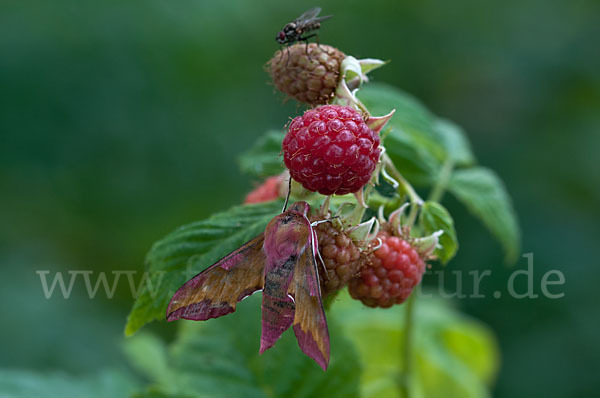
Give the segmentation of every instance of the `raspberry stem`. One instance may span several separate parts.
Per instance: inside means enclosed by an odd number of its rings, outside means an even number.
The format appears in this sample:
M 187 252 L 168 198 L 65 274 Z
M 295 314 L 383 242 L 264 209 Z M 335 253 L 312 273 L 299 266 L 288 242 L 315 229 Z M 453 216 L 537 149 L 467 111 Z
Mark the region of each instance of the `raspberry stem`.
M 387 153 L 384 153 L 382 159 L 384 166 L 388 166 L 388 172 L 399 182 L 400 186 L 409 196 L 410 202 L 420 206 L 424 203 L 423 199 L 419 196 L 412 186 L 401 174 L 397 169 Z
M 441 170 L 437 181 L 435 185 L 430 193 L 428 200 L 439 203 L 443 197 L 454 167 L 454 161 L 449 156 L 444 163 Z
M 383 167 L 387 167 L 389 172 L 393 178 L 397 180 L 400 185 L 398 189 L 403 191 L 407 193 L 411 204 L 411 208 L 406 226 L 409 231 L 415 221 L 418 210 L 422 205 L 424 203 L 423 199 L 419 196 L 412 186 L 402 175 L 397 169 L 389 156 L 385 152 L 382 157 L 382 161 L 384 162 Z
M 368 206 L 366 207 L 359 203 L 357 203 L 354 210 L 349 219 L 350 225 L 358 225 L 362 220 L 364 214 Z M 362 193 L 363 197 L 363 202 L 368 204 L 368 199 L 371 192 L 375 184 L 374 180 L 376 179 L 376 175 L 374 174 L 371 180 L 364 189 Z
M 412 361 L 412 346 L 413 324 L 414 319 L 413 315 L 415 298 L 416 294 L 412 293 L 408 298 L 405 304 L 404 337 L 402 349 L 403 367 L 400 376 L 400 393 L 403 398 L 410 398 L 411 394 Z
M 324 200 L 320 208 L 320 213 L 323 214 L 328 214 L 329 212 L 331 197 L 331 195 L 327 195 Z

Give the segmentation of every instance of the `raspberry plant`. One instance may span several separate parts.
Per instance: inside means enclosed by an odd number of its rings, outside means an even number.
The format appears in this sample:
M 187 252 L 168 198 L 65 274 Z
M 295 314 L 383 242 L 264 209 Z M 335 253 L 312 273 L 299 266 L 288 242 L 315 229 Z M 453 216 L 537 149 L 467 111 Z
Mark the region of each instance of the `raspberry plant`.
M 125 334 L 131 335 L 148 322 L 164 318 L 165 309 L 174 291 L 187 279 L 263 231 L 268 221 L 280 212 L 284 196 L 309 202 L 314 210 L 310 220 L 327 221 L 315 227 L 319 243 L 320 283 L 330 322 L 332 358 L 326 375 L 308 357 L 296 358 L 292 340 L 284 334 L 283 343 L 259 359 L 249 339 L 259 332 L 249 318 L 257 319 L 257 299 L 248 299 L 256 311 L 239 311 L 224 320 L 200 325 L 186 325 L 167 355 L 159 342 L 147 335 L 131 340 L 129 354 L 134 362 L 142 350 L 159 350 L 157 364 L 172 376 L 191 381 L 175 385 L 140 365 L 153 383 L 147 391 L 155 396 L 197 396 L 210 393 L 218 396 L 261 395 L 263 388 L 280 396 L 358 396 L 417 396 L 478 396 L 494 377 L 496 353 L 493 338 L 486 328 L 474 321 L 466 321 L 437 301 L 423 301 L 423 307 L 415 307 L 415 293 L 427 266 L 444 267 L 455 255 L 459 245 L 452 217 L 440 202 L 448 191 L 488 228 L 505 249 L 507 263 L 515 260 L 519 249 L 518 227 L 510 199 L 496 173 L 477 164 L 464 131 L 451 122 L 435 116 L 413 97 L 392 86 L 369 83 L 366 75 L 385 63 L 372 59 L 359 60 L 331 46 L 299 43 L 276 52 L 266 66 L 276 88 L 309 107 L 257 141 L 240 159 L 242 171 L 266 181 L 247 196 L 244 204 L 176 230 L 154 245 L 147 256 L 147 269 L 153 286 L 162 286 L 155 293 L 145 285 L 128 318 Z M 294 374 L 302 374 L 319 390 L 294 391 Z M 461 348 L 476 341 L 484 358 L 465 355 Z M 225 385 L 214 381 L 225 376 L 234 379 L 243 366 L 244 380 Z M 219 364 L 219 374 L 211 376 L 211 360 Z M 457 327 L 465 329 L 466 340 L 452 333 Z M 437 337 L 447 335 L 455 343 L 446 345 Z M 447 366 L 435 361 L 440 352 L 444 353 Z M 351 310 L 361 305 L 386 309 Z M 391 364 L 385 373 L 377 366 L 387 361 Z M 431 376 L 444 382 L 426 383 Z M 459 382 L 468 377 L 469 387 Z

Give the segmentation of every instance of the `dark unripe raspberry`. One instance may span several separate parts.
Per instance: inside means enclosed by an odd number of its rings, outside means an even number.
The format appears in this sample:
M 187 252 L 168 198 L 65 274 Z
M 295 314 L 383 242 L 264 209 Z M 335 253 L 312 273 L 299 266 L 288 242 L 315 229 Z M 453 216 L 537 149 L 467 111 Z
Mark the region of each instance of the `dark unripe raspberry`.
M 267 178 L 263 183 L 247 194 L 247 195 L 244 201 L 245 204 L 258 203 L 274 200 L 278 198 L 281 184 L 283 180 L 281 176 L 273 176 Z
M 355 192 L 362 188 L 370 179 L 378 161 L 381 150 L 379 136 L 367 126 L 360 112 L 348 106 L 326 105 L 305 112 L 303 116 L 296 117 L 290 124 L 282 146 L 285 163 L 294 179 L 299 182 L 308 190 L 326 195 L 336 194 L 341 195 Z
M 360 276 L 352 279 L 349 284 L 349 292 L 352 297 L 362 301 L 367 307 L 387 307 L 404 302 L 410 295 L 414 287 L 420 283 L 426 267 L 425 263 L 417 251 L 406 241 L 401 238 L 390 235 L 387 231 L 382 231 L 378 235 L 382 242 L 382 246 L 367 256 L 367 262 L 360 272 Z
M 324 45 L 297 43 L 276 52 L 274 56 L 267 64 L 268 70 L 277 89 L 299 101 L 311 105 L 326 104 L 333 95 L 338 84 L 341 64 L 346 55 L 334 47 Z
M 359 270 L 365 262 L 365 257 L 361 255 L 360 251 L 351 238 L 328 222 L 322 223 L 315 227 L 317 234 L 320 255 L 325 265 L 325 268 L 317 256 L 319 276 L 322 296 L 324 297 L 345 287 L 352 278 L 357 276 Z M 323 218 L 318 217 L 314 217 L 310 219 L 313 221 Z

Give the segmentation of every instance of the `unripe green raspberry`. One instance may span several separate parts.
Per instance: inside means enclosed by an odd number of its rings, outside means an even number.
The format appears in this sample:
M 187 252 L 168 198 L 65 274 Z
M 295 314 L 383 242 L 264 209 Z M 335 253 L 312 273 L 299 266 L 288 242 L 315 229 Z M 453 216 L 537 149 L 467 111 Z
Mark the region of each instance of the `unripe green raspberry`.
M 334 94 L 339 81 L 341 64 L 346 55 L 334 47 L 323 45 L 298 43 L 275 52 L 274 56 L 267 64 L 267 68 L 276 87 L 285 94 L 301 102 L 313 105 L 326 104 Z

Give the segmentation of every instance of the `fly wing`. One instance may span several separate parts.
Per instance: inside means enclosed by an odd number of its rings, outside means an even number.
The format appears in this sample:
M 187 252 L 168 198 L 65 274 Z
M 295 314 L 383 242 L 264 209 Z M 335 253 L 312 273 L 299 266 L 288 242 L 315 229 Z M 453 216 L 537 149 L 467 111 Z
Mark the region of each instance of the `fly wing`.
M 323 308 L 315 254 L 316 247 L 314 234 L 311 233 L 311 238 L 304 252 L 297 263 L 289 292 L 294 297 L 295 305 L 295 314 L 293 322 L 293 328 L 300 347 L 305 354 L 312 358 L 326 371 L 330 356 L 330 348 L 329 335 L 325 313 Z
M 303 14 L 294 21 L 298 26 L 305 27 L 309 25 L 319 23 L 333 17 L 333 15 L 324 16 L 320 17 L 317 17 L 321 10 L 318 6 L 309 10 Z
M 179 288 L 170 301 L 167 311 L 167 321 L 173 321 L 179 319 L 202 320 L 219 317 L 235 311 L 237 302 L 264 287 L 264 278 L 263 274 L 265 257 L 263 251 L 264 235 L 261 234 L 194 277 Z
M 299 23 L 306 22 L 312 20 L 318 16 L 321 11 L 321 7 L 313 7 L 305 12 L 294 20 L 296 21 L 294 22 Z
M 319 23 L 329 19 L 333 17 L 333 15 L 326 15 L 328 16 L 324 16 L 312 19 L 312 20 L 309 21 L 312 23 Z

